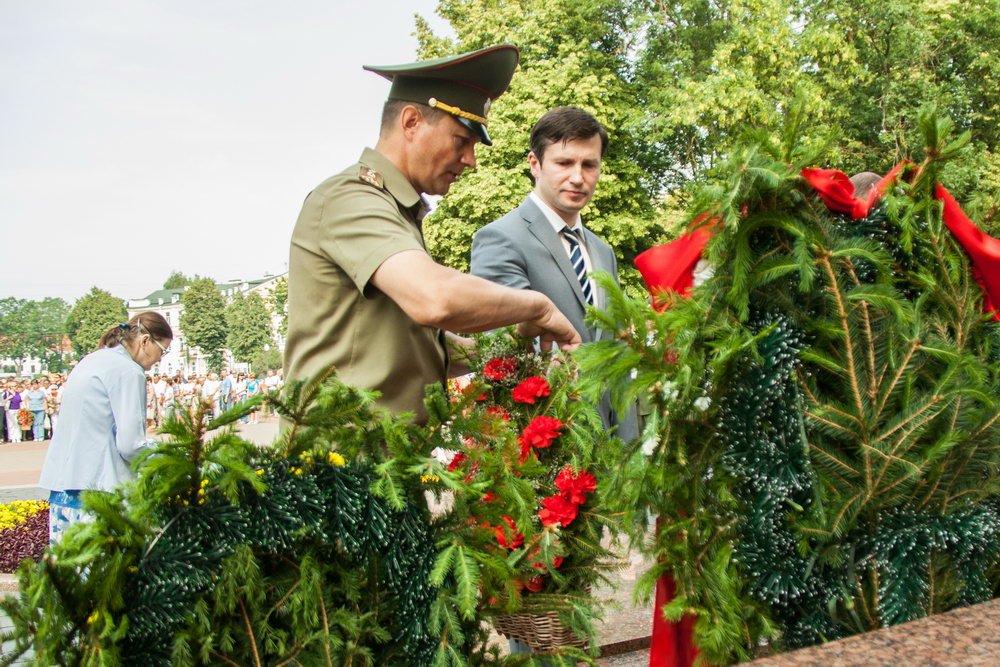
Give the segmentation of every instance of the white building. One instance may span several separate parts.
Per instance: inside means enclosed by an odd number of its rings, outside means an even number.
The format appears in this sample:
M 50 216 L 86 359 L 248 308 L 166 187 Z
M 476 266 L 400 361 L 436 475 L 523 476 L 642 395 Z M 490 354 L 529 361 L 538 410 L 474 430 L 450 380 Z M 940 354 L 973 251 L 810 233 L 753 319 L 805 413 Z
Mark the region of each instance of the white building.
M 143 298 L 129 300 L 127 309 L 129 319 L 140 312 L 155 311 L 162 315 L 167 321 L 174 333 L 174 338 L 168 354 L 150 370 L 154 374 L 173 375 L 179 373 L 186 376 L 208 374 L 207 356 L 198 349 L 187 344 L 180 326 L 180 318 L 183 311 L 182 295 L 187 288 L 157 290 Z M 287 273 L 253 280 L 236 280 L 215 285 L 227 302 L 237 293 L 256 292 L 270 306 L 271 293 L 277 281 L 287 275 Z M 272 337 L 281 352 L 284 348 L 284 338 L 280 334 L 280 316 L 272 311 L 271 316 Z M 249 364 L 234 362 L 230 352 L 225 350 L 226 368 L 247 370 Z

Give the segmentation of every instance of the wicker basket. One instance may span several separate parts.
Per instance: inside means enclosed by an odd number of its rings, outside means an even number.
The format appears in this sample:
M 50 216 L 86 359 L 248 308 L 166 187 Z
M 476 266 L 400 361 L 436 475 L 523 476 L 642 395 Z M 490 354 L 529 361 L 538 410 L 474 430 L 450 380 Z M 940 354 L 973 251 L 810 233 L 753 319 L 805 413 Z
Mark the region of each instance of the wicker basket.
M 536 650 L 551 650 L 563 646 L 585 647 L 586 643 L 570 630 L 562 625 L 557 612 L 551 611 L 544 613 L 526 613 L 503 615 L 493 617 L 492 622 L 498 633 L 510 639 L 515 639 L 524 643 Z

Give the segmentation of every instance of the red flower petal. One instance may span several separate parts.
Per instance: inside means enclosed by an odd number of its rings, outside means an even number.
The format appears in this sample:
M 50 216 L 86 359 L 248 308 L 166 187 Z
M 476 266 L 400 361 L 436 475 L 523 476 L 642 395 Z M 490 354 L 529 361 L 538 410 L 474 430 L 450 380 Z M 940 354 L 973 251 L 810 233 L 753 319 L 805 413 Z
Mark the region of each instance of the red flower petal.
M 483 375 L 492 380 L 500 380 L 505 379 L 513 375 L 517 369 L 517 360 L 512 357 L 501 357 L 492 359 L 486 364 L 483 371 Z
M 514 401 L 523 403 L 534 404 L 536 398 L 550 395 L 551 389 L 545 378 L 538 376 L 532 376 L 521 382 L 512 392 L 512 396 Z
M 514 549 L 520 547 L 523 543 L 523 534 L 518 531 L 515 522 L 508 516 L 505 515 L 501 517 L 507 524 L 507 528 L 498 525 L 495 529 L 495 534 L 498 544 L 502 547 L 510 549 Z
M 544 526 L 559 524 L 563 527 L 567 527 L 577 516 L 578 512 L 578 505 L 569 501 L 563 494 L 560 494 L 543 499 L 541 503 L 543 507 L 538 514 Z

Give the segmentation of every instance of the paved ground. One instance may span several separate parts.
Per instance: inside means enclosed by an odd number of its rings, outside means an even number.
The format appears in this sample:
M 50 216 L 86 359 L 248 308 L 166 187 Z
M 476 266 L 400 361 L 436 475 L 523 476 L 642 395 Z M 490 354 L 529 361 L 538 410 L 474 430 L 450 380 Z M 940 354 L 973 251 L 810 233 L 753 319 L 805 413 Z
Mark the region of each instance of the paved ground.
M 652 606 L 633 607 L 631 600 L 635 579 L 648 565 L 637 559 L 630 559 L 628 567 L 617 573 L 616 589 L 599 590 L 594 592 L 609 600 L 606 617 L 599 630 L 602 645 L 612 648 L 617 654 L 600 660 L 599 664 L 617 667 L 634 667 L 648 664 L 648 650 L 636 650 L 636 643 L 647 646 L 651 624 Z M 46 499 L 49 493 L 37 486 L 49 441 L 20 443 L 0 443 L 0 504 L 15 500 Z M 276 419 L 266 423 L 238 425 L 241 435 L 252 442 L 263 446 L 271 444 L 277 435 L 278 428 Z M 0 574 L 0 595 L 16 591 L 16 582 L 12 575 Z M 8 620 L 0 613 L 0 632 L 6 628 Z M 503 647 L 507 642 L 495 634 L 494 640 Z

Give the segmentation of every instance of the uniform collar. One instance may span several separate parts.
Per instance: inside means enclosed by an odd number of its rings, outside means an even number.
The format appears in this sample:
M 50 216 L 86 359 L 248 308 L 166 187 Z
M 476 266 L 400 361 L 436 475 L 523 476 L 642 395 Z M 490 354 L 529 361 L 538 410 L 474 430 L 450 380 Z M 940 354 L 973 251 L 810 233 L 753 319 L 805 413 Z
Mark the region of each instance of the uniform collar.
M 381 174 L 383 186 L 402 206 L 415 212 L 418 218 L 422 218 L 426 210 L 426 206 L 419 194 L 394 163 L 376 150 L 369 148 L 365 148 L 359 162 L 373 169 Z

